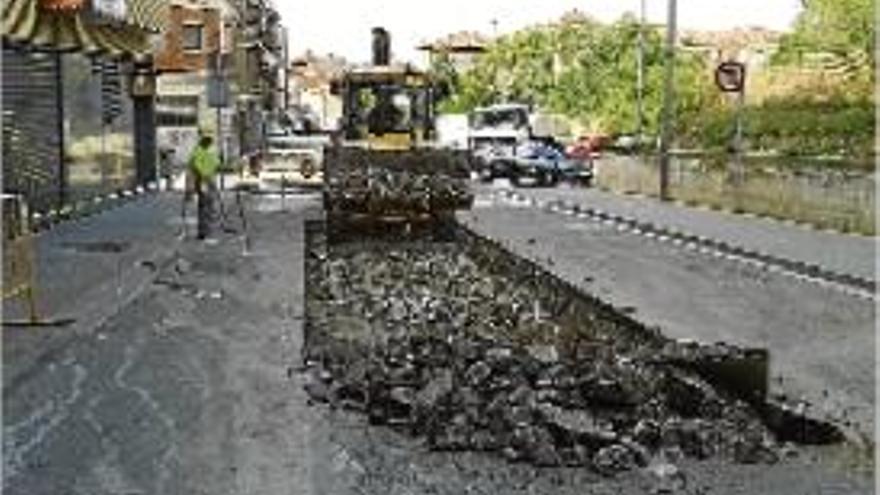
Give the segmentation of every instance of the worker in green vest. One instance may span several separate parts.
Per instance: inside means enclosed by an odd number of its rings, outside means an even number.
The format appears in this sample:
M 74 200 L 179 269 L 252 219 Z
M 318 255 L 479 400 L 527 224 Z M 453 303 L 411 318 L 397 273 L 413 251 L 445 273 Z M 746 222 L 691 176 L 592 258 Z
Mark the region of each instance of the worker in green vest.
M 214 198 L 217 193 L 215 180 L 220 164 L 220 160 L 216 152 L 212 147 L 213 140 L 209 130 L 200 129 L 198 142 L 190 155 L 188 162 L 188 170 L 193 180 L 193 184 L 197 199 L 198 222 L 197 235 L 198 239 L 203 240 L 210 236 L 214 219 Z

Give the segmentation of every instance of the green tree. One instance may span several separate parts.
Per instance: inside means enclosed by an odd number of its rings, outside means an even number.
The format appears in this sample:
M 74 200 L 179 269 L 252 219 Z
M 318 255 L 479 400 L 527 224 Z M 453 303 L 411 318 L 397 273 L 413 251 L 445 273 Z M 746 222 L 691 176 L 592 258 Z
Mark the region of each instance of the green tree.
M 450 95 L 440 106 L 441 111 L 466 112 L 478 106 L 512 100 L 531 102 L 546 111 L 562 114 L 592 130 L 609 133 L 630 132 L 637 130 L 636 85 L 638 24 L 632 16 L 626 16 L 609 25 L 590 20 L 555 24 L 526 29 L 497 39 L 472 70 L 450 76 L 449 68 L 439 64 L 434 76 L 450 82 Z M 765 149 L 800 154 L 839 154 L 863 156 L 873 151 L 873 64 L 855 64 L 856 54 L 847 56 L 854 69 L 842 85 L 819 76 L 820 83 L 806 91 L 801 88 L 790 97 L 784 92 L 762 103 L 749 105 L 745 114 L 745 134 L 748 149 Z M 680 146 L 720 150 L 728 148 L 733 132 L 733 105 L 715 86 L 711 68 L 699 54 L 682 50 L 676 54 L 675 109 L 676 137 Z M 784 39 L 781 50 L 790 56 L 796 51 L 844 54 L 871 53 L 874 36 L 867 0 L 809 0 L 792 33 Z M 644 131 L 657 135 L 663 98 L 664 55 L 662 31 L 645 29 Z M 777 62 L 785 64 L 797 59 L 780 57 Z M 772 69 L 785 75 L 786 65 Z M 787 84 L 786 78 L 780 77 L 778 84 Z
M 873 0 L 802 0 L 803 8 L 796 21 L 792 32 L 784 38 L 776 60 L 784 63 L 788 63 L 808 53 L 824 53 L 832 55 L 851 72 L 863 72 L 866 68 L 873 72 L 876 29 Z
M 636 103 L 637 95 L 637 43 L 639 24 L 629 15 L 610 25 L 593 21 L 571 22 L 523 30 L 501 38 L 491 45 L 476 67 L 466 73 L 457 75 L 451 96 L 441 105 L 441 111 L 467 111 L 477 106 L 508 100 L 531 102 L 546 110 L 565 115 L 591 128 L 609 133 L 634 131 L 637 127 Z M 646 131 L 656 133 L 662 101 L 663 43 L 661 35 L 654 30 L 645 29 L 645 80 L 644 103 Z M 712 79 L 701 60 L 683 52 L 679 58 L 678 85 L 681 89 L 677 98 L 679 112 L 688 113 L 705 110 L 717 92 L 705 89 Z M 443 65 L 433 68 L 437 79 L 450 80 Z M 680 122 L 687 122 L 686 115 L 681 115 Z
M 459 83 L 459 75 L 447 52 L 438 52 L 432 56 L 430 71 L 432 75 L 435 87 L 441 100 L 447 99 L 452 93 Z

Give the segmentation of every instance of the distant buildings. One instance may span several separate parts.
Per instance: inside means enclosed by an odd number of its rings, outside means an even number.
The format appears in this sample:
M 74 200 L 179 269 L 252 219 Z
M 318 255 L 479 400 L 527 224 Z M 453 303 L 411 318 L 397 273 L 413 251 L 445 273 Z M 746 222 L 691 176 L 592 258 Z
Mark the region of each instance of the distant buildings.
M 704 55 L 707 61 L 713 64 L 727 60 L 735 60 L 745 64 L 748 69 L 759 69 L 767 65 L 771 56 L 779 47 L 782 33 L 758 27 L 748 27 L 721 31 L 689 30 L 682 31 L 679 36 L 679 44 L 681 48 Z
M 159 76 L 157 103 L 157 120 L 160 136 L 160 147 L 173 152 L 175 161 L 180 162 L 191 147 L 198 127 L 214 129 L 224 154 L 231 157 L 256 151 L 261 147 L 263 122 L 282 110 L 284 101 L 282 76 L 285 54 L 285 36 L 280 23 L 280 16 L 270 0 L 170 0 L 168 23 L 155 63 Z M 224 84 L 213 84 L 217 74 L 221 74 Z M 213 104 L 226 100 L 219 112 Z
M 678 40 L 680 48 L 703 55 L 709 65 L 713 65 L 724 60 L 735 60 L 745 63 L 748 69 L 753 70 L 760 69 L 767 65 L 771 56 L 778 49 L 783 33 L 759 27 L 747 27 L 720 31 L 698 30 L 683 30 L 679 33 Z M 441 38 L 420 44 L 417 48 L 425 53 L 428 67 L 441 58 L 448 59 L 458 72 L 466 71 L 474 66 L 479 59 L 487 50 L 493 39 L 478 32 L 464 31 L 450 34 Z M 533 29 L 564 25 L 595 23 L 599 21 L 576 9 L 563 14 L 558 20 L 548 23 L 534 25 Z M 665 32 L 665 25 L 652 24 L 646 28 Z
M 82 0 L 4 0 L 0 15 L 0 32 L 2 39 L 2 136 L 3 193 L 21 196 L 38 224 L 95 204 L 94 198 L 146 184 L 155 178 L 155 151 L 151 111 L 153 90 L 149 59 L 157 34 L 164 26 L 165 0 L 90 1 Z
M 461 31 L 436 40 L 420 44 L 417 48 L 427 54 L 427 62 L 429 67 L 440 57 L 447 58 L 454 68 L 460 72 L 465 71 L 473 67 L 480 57 L 486 50 L 490 42 L 490 38 L 478 32 L 472 31 Z
M 180 2 L 170 6 L 167 27 L 164 33 L 161 48 L 155 55 L 155 66 L 158 73 L 157 122 L 160 127 L 190 127 L 194 129 L 199 125 L 213 128 L 213 115 L 209 110 L 207 99 L 204 95 L 208 71 L 216 62 L 217 52 L 228 57 L 232 48 L 224 31 L 223 18 L 231 15 L 221 10 L 220 5 L 209 6 L 205 3 L 201 4 Z
M 348 67 L 348 63 L 344 58 L 333 55 L 319 56 L 307 50 L 303 55 L 294 58 L 291 62 L 288 77 L 288 91 L 290 104 L 316 120 L 318 125 L 322 129 L 334 129 L 342 116 L 342 101 L 340 97 L 331 93 L 331 81 L 339 77 Z
M 34 212 L 48 215 L 92 203 L 92 198 L 147 184 L 168 173 L 163 166 L 169 162 L 181 164 L 191 148 L 199 126 L 215 130 L 224 156 L 232 158 L 261 148 L 263 124 L 286 105 L 285 81 L 286 38 L 273 0 L 4 0 L 0 15 L 2 40 L 3 170 L 4 193 L 23 194 Z M 219 71 L 227 85 L 209 85 Z M 225 103 L 219 111 L 210 103 Z

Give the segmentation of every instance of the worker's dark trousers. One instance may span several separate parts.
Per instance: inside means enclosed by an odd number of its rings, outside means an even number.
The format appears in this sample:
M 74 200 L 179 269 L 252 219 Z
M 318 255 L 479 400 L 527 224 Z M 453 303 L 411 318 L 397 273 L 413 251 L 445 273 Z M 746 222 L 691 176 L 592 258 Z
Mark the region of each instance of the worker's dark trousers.
M 214 198 L 216 194 L 215 187 L 213 181 L 203 181 L 197 177 L 195 187 L 197 198 L 197 206 L 198 218 L 197 235 L 198 239 L 204 239 L 212 234 L 213 224 L 215 218 L 214 209 Z

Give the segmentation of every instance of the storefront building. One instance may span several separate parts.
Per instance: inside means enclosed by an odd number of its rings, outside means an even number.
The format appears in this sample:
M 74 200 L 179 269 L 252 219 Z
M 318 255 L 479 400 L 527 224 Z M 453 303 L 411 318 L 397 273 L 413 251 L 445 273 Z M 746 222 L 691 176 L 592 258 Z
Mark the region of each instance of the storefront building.
M 2 8 L 2 101 L 3 193 L 22 195 L 37 220 L 66 215 L 98 203 L 96 199 L 131 190 L 155 180 L 156 156 L 151 52 L 155 49 L 156 34 L 162 29 L 166 8 L 164 0 L 6 0 Z

